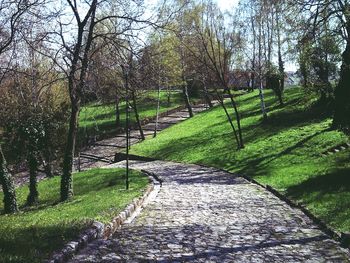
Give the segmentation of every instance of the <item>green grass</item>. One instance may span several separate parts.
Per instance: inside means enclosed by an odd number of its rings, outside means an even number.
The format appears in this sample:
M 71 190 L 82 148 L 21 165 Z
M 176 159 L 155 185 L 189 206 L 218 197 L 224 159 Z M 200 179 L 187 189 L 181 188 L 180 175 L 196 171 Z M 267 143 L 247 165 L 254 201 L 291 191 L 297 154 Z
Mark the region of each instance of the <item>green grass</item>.
M 98 136 L 106 137 L 116 134 L 117 130 L 115 118 L 115 104 L 92 103 L 83 107 L 80 113 L 79 130 L 79 137 L 81 141 L 88 136 Z M 137 100 L 138 111 L 141 119 L 149 118 L 155 116 L 156 112 L 158 95 L 157 91 L 148 91 L 138 96 L 138 102 Z M 167 102 L 167 92 L 162 90 L 160 98 L 160 111 L 161 113 L 180 106 L 184 104 L 182 93 L 178 91 L 172 91 L 170 98 L 170 106 Z M 120 126 L 125 127 L 125 103 L 124 101 L 120 103 Z M 134 112 L 131 110 L 131 125 L 136 123 Z M 197 101 L 197 98 L 192 99 Z
M 243 136 L 245 141 L 245 146 L 243 150 L 237 151 L 236 146 L 232 132 L 221 107 L 217 107 L 209 111 L 199 114 L 192 118 L 159 133 L 157 138 L 145 141 L 132 147 L 132 153 L 161 159 L 209 165 L 254 178 L 261 183 L 270 185 L 294 200 L 303 203 L 315 214 L 338 231 L 350 231 L 350 149 L 322 158 L 321 153 L 325 150 L 340 143 L 349 141 L 349 137 L 340 132 L 328 129 L 331 123 L 330 114 L 324 113 L 325 109 L 316 103 L 316 97 L 311 94 L 305 94 L 300 88 L 286 89 L 285 96 L 286 105 L 282 107 L 278 106 L 277 100 L 270 90 L 266 92 L 266 104 L 269 110 L 269 122 L 263 123 L 261 118 L 259 98 L 257 92 L 247 94 L 237 98 L 242 119 Z
M 88 171 L 74 174 L 74 181 L 75 195 L 73 201 L 62 203 L 56 203 L 59 198 L 59 188 L 60 182 L 58 177 L 48 180 L 44 180 L 39 183 L 40 202 L 37 207 L 33 207 L 32 209 L 21 207 L 21 212 L 13 215 L 0 214 L 0 262 L 40 262 L 54 251 L 60 248 L 67 242 L 75 238 L 94 220 L 106 223 L 121 211 L 135 198 L 141 195 L 148 183 L 147 177 L 136 171 L 132 171 L 130 175 L 130 190 L 126 191 L 124 182 L 125 169 L 93 169 Z M 22 206 L 25 202 L 28 191 L 27 187 L 20 187 L 17 190 L 18 201 Z M 0 211 L 4 210 L 1 202 L 0 207 Z M 2 193 L 0 193 L 0 199 L 2 200 Z

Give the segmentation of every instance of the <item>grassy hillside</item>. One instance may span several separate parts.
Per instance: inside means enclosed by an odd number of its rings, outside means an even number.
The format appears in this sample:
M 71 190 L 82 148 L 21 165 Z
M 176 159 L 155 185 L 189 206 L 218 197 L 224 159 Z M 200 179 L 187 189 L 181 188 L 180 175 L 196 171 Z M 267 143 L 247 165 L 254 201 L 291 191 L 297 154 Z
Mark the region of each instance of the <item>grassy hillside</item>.
M 245 142 L 244 150 L 237 151 L 236 146 L 232 132 L 221 107 L 217 107 L 209 111 L 199 114 L 193 118 L 172 127 L 162 132 L 154 139 L 147 140 L 132 147 L 132 152 L 136 154 L 174 161 L 203 164 L 222 168 L 232 172 L 251 177 L 264 184 L 268 184 L 296 201 L 304 203 L 313 213 L 317 215 L 330 225 L 340 231 L 350 231 L 350 149 L 323 158 L 321 153 L 327 149 L 340 143 L 349 141 L 348 137 L 341 132 L 329 130 L 331 119 L 322 107 L 317 105 L 315 96 L 311 94 L 305 95 L 304 91 L 298 88 L 286 89 L 285 96 L 286 105 L 282 107 L 278 106 L 277 100 L 271 91 L 266 92 L 266 102 L 269 112 L 269 119 L 267 123 L 262 123 L 259 98 L 257 92 L 244 95 L 237 98 L 242 119 L 243 134 Z
M 130 175 L 130 191 L 125 191 L 125 185 L 124 181 L 125 169 L 94 169 L 88 171 L 74 174 L 74 181 L 75 195 L 73 201 L 61 203 L 57 203 L 59 196 L 60 178 L 57 177 L 39 182 L 38 187 L 40 195 L 40 202 L 37 207 L 27 208 L 23 207 L 28 193 L 28 187 L 21 187 L 17 189 L 18 200 L 21 207 L 21 212 L 13 215 L 7 215 L 1 214 L 3 209 L 1 201 L 0 205 L 0 262 L 13 263 L 41 262 L 46 258 L 54 251 L 60 248 L 67 242 L 73 239 L 90 224 L 93 220 L 97 220 L 101 222 L 107 222 L 120 212 L 136 197 L 140 196 L 143 192 L 148 183 L 148 178 L 140 173 L 133 170 Z M 2 192 L 0 192 L 0 199 L 3 199 Z
M 88 136 L 105 136 L 113 135 L 117 132 L 115 112 L 115 104 L 93 103 L 83 107 L 80 113 L 79 128 L 79 138 L 83 141 Z M 138 111 L 141 119 L 149 118 L 155 116 L 157 107 L 158 95 L 156 91 L 149 91 L 139 95 L 137 101 Z M 164 112 L 171 109 L 184 105 L 182 93 L 178 91 L 171 91 L 170 104 L 167 103 L 167 91 L 162 91 L 160 95 L 160 112 Z M 123 100 L 120 104 L 120 127 L 125 127 L 125 103 Z M 134 112 L 131 109 L 131 124 L 136 123 Z M 193 100 L 198 100 L 198 98 L 193 98 Z

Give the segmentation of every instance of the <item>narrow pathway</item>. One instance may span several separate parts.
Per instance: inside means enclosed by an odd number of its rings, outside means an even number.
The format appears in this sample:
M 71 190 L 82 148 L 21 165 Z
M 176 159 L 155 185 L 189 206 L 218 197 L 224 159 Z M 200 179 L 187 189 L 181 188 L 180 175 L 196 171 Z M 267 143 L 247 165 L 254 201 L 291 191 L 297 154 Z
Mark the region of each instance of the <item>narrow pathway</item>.
M 96 142 L 94 145 L 81 152 L 80 165 L 80 170 L 86 170 L 92 168 L 100 167 L 114 162 L 115 153 L 119 151 L 125 150 L 126 144 L 126 134 L 120 134 L 114 137 Z M 185 120 L 189 118 L 189 114 L 187 109 L 184 109 L 177 112 L 170 114 L 167 116 L 159 118 L 158 127 L 158 132 L 172 125 Z M 29 183 L 29 173 L 26 169 L 13 175 L 13 179 L 16 186 L 24 185 Z M 151 122 L 143 126 L 145 136 L 153 135 L 155 124 L 155 122 Z M 130 134 L 131 136 L 130 141 L 131 145 L 140 142 L 140 135 L 138 130 L 131 130 Z M 192 106 L 194 114 L 201 112 L 208 109 L 208 104 L 197 104 Z M 41 171 L 38 171 L 37 181 L 39 181 L 46 178 L 46 174 Z M 74 170 L 79 170 L 79 158 L 75 157 L 74 160 Z M 212 104 L 217 105 L 218 101 L 213 100 Z M 0 192 L 2 188 L 0 184 Z
M 112 138 L 99 141 L 89 148 L 86 149 L 80 153 L 80 169 L 85 170 L 90 168 L 99 167 L 103 166 L 109 163 L 113 163 L 115 154 L 116 152 L 124 150 L 126 146 L 126 134 L 121 134 Z M 159 117 L 157 132 L 161 131 L 167 128 L 172 125 L 176 124 L 189 118 L 189 114 L 187 109 L 184 109 L 177 112 L 168 115 L 164 117 Z M 139 130 L 130 130 L 130 144 L 132 145 L 138 143 L 140 140 L 140 135 Z M 145 136 L 153 135 L 155 127 L 155 122 L 151 122 L 142 126 L 144 131 Z M 205 104 L 198 104 L 196 105 L 192 105 L 194 115 L 195 114 L 207 110 L 208 106 Z M 74 158 L 74 166 L 76 170 L 78 170 L 79 164 L 79 158 Z M 213 101 L 213 104 L 216 105 L 219 103 L 217 101 Z
M 350 262 L 348 251 L 340 247 L 338 243 L 331 239 L 324 233 L 306 216 L 299 210 L 291 207 L 260 187 L 250 183 L 242 178 L 213 168 L 205 168 L 200 166 L 158 161 L 152 162 L 139 162 L 133 161 L 131 166 L 135 169 L 141 169 L 154 173 L 164 181 L 158 194 L 132 223 L 123 225 L 121 229 L 117 231 L 111 239 L 94 241 L 69 262 L 221 262 Z M 122 167 L 126 164 L 121 162 L 107 167 Z

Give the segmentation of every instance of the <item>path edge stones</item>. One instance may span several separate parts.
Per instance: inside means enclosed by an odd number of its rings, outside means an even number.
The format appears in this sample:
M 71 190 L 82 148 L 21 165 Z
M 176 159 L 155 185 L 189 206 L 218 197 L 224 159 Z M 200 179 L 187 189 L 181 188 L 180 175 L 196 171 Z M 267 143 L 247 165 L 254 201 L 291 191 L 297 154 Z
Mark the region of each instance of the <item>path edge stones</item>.
M 76 240 L 71 241 L 64 245 L 62 249 L 54 253 L 50 258 L 51 259 L 44 261 L 47 263 L 63 263 L 67 261 L 71 258 L 80 250 L 87 246 L 88 244 L 97 239 L 107 239 L 113 235 L 126 221 L 134 218 L 148 202 L 147 201 L 151 194 L 157 194 L 161 185 L 161 181 L 152 173 L 142 170 L 140 171 L 148 176 L 150 184 L 149 184 L 141 197 L 135 199 L 121 212 L 116 216 L 108 223 L 104 224 L 98 221 L 94 221 L 91 226 L 82 233 L 79 236 Z

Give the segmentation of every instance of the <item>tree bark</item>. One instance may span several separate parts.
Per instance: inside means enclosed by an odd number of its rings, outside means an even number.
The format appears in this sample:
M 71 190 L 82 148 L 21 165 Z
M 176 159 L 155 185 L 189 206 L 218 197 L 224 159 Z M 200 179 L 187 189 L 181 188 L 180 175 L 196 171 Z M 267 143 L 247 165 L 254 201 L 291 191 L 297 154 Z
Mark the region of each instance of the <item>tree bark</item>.
M 119 128 L 120 126 L 120 112 L 119 105 L 120 101 L 118 96 L 116 96 L 115 101 L 115 120 L 116 128 Z
M 210 98 L 208 90 L 206 85 L 203 80 L 203 85 L 204 97 L 210 109 L 211 108 L 213 107 L 212 101 L 211 103 L 211 98 Z
M 260 13 L 259 20 L 258 41 L 258 46 L 259 70 L 259 93 L 261 108 L 262 113 L 264 121 L 267 120 L 267 115 L 266 111 L 264 98 L 263 91 L 263 84 L 262 75 L 263 77 L 262 70 L 262 62 L 261 64 L 262 56 L 262 18 Z
M 234 134 L 235 139 L 237 143 L 237 149 L 241 148 L 240 147 L 240 142 L 238 137 L 237 132 L 235 128 L 231 117 L 225 105 L 222 97 L 217 90 L 215 90 L 217 95 L 218 101 L 219 99 L 220 104 L 222 107 L 229 122 Z
M 282 107 L 284 104 L 283 100 L 284 84 L 285 86 L 284 79 L 284 74 L 285 76 L 284 67 L 284 63 L 282 57 L 281 44 L 280 25 L 280 20 L 279 22 L 280 16 L 280 12 L 276 12 L 276 17 L 277 35 L 278 53 L 278 61 L 280 77 L 279 84 L 279 96 L 278 96 L 280 104 Z
M 15 186 L 13 182 L 12 177 L 7 168 L 7 166 L 5 158 L 2 151 L 1 144 L 0 147 L 0 182 L 2 186 L 4 198 L 3 200 L 4 204 L 4 210 L 5 214 L 14 213 L 18 211 L 17 199 L 16 198 Z
M 39 194 L 37 188 L 37 172 L 38 164 L 36 159 L 33 153 L 31 151 L 28 155 L 27 159 L 28 161 L 30 181 L 29 182 L 29 194 L 27 198 L 27 203 L 25 203 L 29 206 L 31 206 L 37 203 L 39 199 Z
M 61 201 L 65 201 L 73 197 L 73 180 L 72 175 L 73 161 L 75 148 L 77 131 L 78 123 L 78 118 L 80 106 L 80 99 L 72 99 L 71 112 L 69 126 L 67 142 L 64 156 L 63 167 L 63 173 L 61 179 Z
M 93 40 L 93 35 L 95 24 L 95 19 L 97 4 L 97 0 L 93 0 L 87 13 L 83 21 L 80 21 L 78 13 L 75 13 L 78 24 L 78 30 L 77 41 L 74 47 L 73 58 L 70 66 L 70 70 L 68 78 L 68 85 L 71 103 L 71 111 L 68 134 L 67 142 L 64 156 L 63 167 L 63 172 L 61 178 L 61 201 L 65 201 L 73 197 L 73 180 L 72 173 L 77 131 L 78 129 L 78 123 L 82 92 L 85 85 L 86 74 L 89 62 L 89 54 Z M 89 28 L 86 30 L 85 27 L 90 18 Z M 84 30 L 87 31 L 87 36 L 84 38 Z M 76 11 L 73 6 L 73 12 L 77 12 Z M 81 62 L 80 69 L 79 68 L 79 62 Z M 84 46 L 84 40 L 86 41 Z M 79 78 L 76 78 L 78 74 Z
M 263 86 L 262 81 L 260 78 L 259 93 L 260 101 L 261 109 L 263 116 L 263 120 L 265 121 L 267 120 L 267 116 L 265 104 L 263 90 Z
M 132 97 L 133 108 L 135 116 L 135 117 L 140 134 L 141 140 L 145 140 L 145 138 L 141 123 L 137 108 L 137 104 L 136 100 L 135 91 L 132 89 L 131 93 Z
M 184 84 L 182 89 L 184 101 L 185 101 L 185 104 L 188 110 L 190 118 L 191 117 L 193 117 L 193 112 L 192 107 L 190 103 L 188 92 L 187 84 Z
M 158 124 L 159 117 L 160 103 L 160 85 L 158 85 L 158 94 L 157 103 L 156 116 L 156 120 L 155 124 L 153 137 L 155 138 L 157 134 Z
M 168 82 L 167 84 L 167 106 L 170 107 L 171 105 L 171 92 Z
M 242 132 L 240 120 L 240 116 L 238 110 L 237 105 L 229 88 L 227 87 L 226 86 L 225 90 L 229 96 L 231 104 L 234 110 L 234 113 L 236 117 L 237 126 L 238 126 L 239 144 L 239 149 L 243 149 L 244 148 L 244 144 L 242 134 Z

